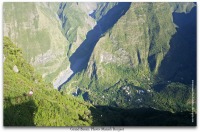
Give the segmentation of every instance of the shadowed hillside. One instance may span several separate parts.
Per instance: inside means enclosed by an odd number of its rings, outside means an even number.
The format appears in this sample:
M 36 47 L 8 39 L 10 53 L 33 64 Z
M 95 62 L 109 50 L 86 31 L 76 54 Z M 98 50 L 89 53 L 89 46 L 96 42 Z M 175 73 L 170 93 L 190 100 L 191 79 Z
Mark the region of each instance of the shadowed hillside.
M 196 68 L 197 57 L 196 59 L 197 53 L 197 35 L 197 15 L 197 11 L 195 6 L 191 11 L 191 12 L 186 14 L 184 13 L 173 13 L 173 20 L 174 22 L 177 26 L 177 31 L 172 37 L 172 38 L 170 42 L 170 49 L 169 51 L 162 62 L 160 67 L 159 70 L 159 76 L 163 77 L 164 80 L 168 80 L 180 82 L 187 84 L 191 84 L 191 83 L 193 79 L 196 85 Z
M 90 58 L 96 44 L 99 40 L 102 35 L 106 33 L 109 29 L 113 27 L 113 25 L 117 22 L 120 17 L 124 15 L 129 8 L 131 3 L 124 3 L 122 2 L 110 9 L 107 14 L 100 19 L 95 27 L 87 33 L 86 38 L 82 43 L 71 56 L 69 59 L 70 63 L 70 67 L 73 72 L 73 73 L 64 83 L 59 86 L 58 90 L 60 90 L 62 86 L 70 80 L 77 72 L 81 72 L 83 69 L 87 68 L 88 62 Z
M 91 108 L 91 112 L 94 117 L 93 125 L 98 126 L 100 125 L 105 126 L 196 126 L 196 114 L 194 114 L 193 123 L 192 121 L 192 117 L 190 112 L 183 112 L 173 113 L 165 111 L 156 110 L 151 108 L 147 108 L 129 109 L 124 109 L 106 106 L 96 106 L 97 109 Z
M 27 97 L 27 100 L 25 96 L 20 96 L 22 97 L 8 98 L 4 98 L 4 103 L 5 107 L 3 111 L 4 111 L 4 126 L 35 126 L 34 120 L 34 116 L 37 111 L 37 108 L 33 100 L 32 99 Z M 12 104 L 12 102 L 15 102 L 20 100 L 24 100 L 23 103 L 16 104 Z

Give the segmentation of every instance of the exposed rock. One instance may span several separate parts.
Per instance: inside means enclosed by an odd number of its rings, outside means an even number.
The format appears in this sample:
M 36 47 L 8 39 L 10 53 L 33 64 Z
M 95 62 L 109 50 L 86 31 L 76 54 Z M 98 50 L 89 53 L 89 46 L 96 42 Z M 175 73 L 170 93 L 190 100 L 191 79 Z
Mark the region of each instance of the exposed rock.
M 14 64 L 13 71 L 16 73 L 20 72 L 19 71 L 17 66 L 15 65 Z
M 64 70 L 61 72 L 60 73 L 57 77 L 53 82 L 54 88 L 56 89 L 64 83 L 73 73 L 73 72 L 70 68 L 66 68 L 68 69 Z

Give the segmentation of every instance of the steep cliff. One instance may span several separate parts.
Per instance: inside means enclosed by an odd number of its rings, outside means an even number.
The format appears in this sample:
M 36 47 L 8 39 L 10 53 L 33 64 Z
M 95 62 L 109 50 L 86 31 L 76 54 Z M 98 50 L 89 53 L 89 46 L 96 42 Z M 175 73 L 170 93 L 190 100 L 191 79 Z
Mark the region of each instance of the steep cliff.
M 96 8 L 96 3 L 73 3 L 68 2 L 66 3 L 60 3 L 59 7 L 58 12 L 57 12 L 62 25 L 62 31 L 63 33 L 66 37 L 70 44 L 68 47 L 67 56 L 71 57 L 72 52 L 73 54 L 76 49 L 76 48 L 80 46 L 80 45 L 86 37 L 87 32 L 92 29 L 95 25 L 96 23 L 93 18 L 90 17 L 90 15 Z
M 191 51 L 187 52 L 182 51 L 178 52 L 179 56 L 175 52 L 171 52 L 173 45 L 179 45 L 176 43 L 171 44 L 174 36 L 180 30 L 176 28 L 179 24 L 172 19 L 176 19 L 172 14 L 175 9 L 173 4 L 165 3 L 132 3 L 128 10 L 107 32 L 100 36 L 92 53 L 86 68 L 81 72 L 76 73 L 74 77 L 62 87 L 62 91 L 69 93 L 72 93 L 77 90 L 80 90 L 79 94 L 81 94 L 85 99 L 90 101 L 95 104 L 102 105 L 110 105 L 122 107 L 133 107 L 150 106 L 167 110 L 175 111 L 183 109 L 186 107 L 188 108 L 192 104 L 184 106 L 185 102 L 191 100 L 190 95 L 188 95 L 186 100 L 182 100 L 182 108 L 178 109 L 174 106 L 167 107 L 159 106 L 159 99 L 162 93 L 155 92 L 164 89 L 173 90 L 179 87 L 188 87 L 185 89 L 179 89 L 184 93 L 191 93 L 188 83 L 182 82 L 183 84 L 177 83 L 182 81 L 172 78 L 166 78 L 165 74 L 160 74 L 164 61 L 169 53 L 180 57 L 185 53 L 189 56 L 195 56 L 197 53 L 190 54 L 196 47 L 190 48 Z M 193 74 L 187 80 L 191 83 L 191 79 L 195 79 L 196 74 L 192 68 L 190 71 L 184 71 L 184 76 L 190 75 L 191 70 Z M 179 61 L 174 66 L 172 61 L 164 66 L 168 68 L 180 65 Z M 186 4 L 190 10 L 187 10 L 188 15 L 194 5 L 194 4 Z M 171 72 L 170 77 L 178 70 L 169 71 L 165 69 L 166 75 Z M 172 97 L 171 101 L 175 104 L 177 103 L 177 99 Z M 188 19 L 191 27 L 193 21 L 197 21 Z M 163 97 L 163 101 L 168 98 L 164 93 Z M 183 71 L 178 71 L 179 75 L 183 75 Z M 192 64 L 196 64 L 196 62 L 193 58 Z M 188 48 L 183 48 L 179 50 L 188 50 Z M 195 35 L 195 29 L 191 29 L 193 32 Z M 179 94 L 180 98 L 185 95 Z M 181 41 L 184 39 L 182 38 L 176 41 Z M 185 8 L 181 11 L 185 13 Z M 196 46 L 196 42 L 191 42 Z M 190 45 L 190 42 L 185 44 L 186 45 Z M 191 39 L 194 40 L 195 36 Z M 170 89 L 167 87 L 173 87 Z M 186 28 L 187 32 L 188 28 Z

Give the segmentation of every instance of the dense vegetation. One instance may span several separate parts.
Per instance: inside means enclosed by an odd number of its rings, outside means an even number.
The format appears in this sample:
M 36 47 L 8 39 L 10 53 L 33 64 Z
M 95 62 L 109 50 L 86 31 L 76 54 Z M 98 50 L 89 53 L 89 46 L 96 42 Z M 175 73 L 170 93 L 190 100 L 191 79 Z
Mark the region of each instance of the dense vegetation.
M 98 120 L 94 120 L 94 122 L 99 122 L 103 125 L 108 126 L 191 126 L 196 125 L 196 115 L 194 115 L 194 122 L 192 122 L 191 115 L 191 113 L 189 112 L 184 112 L 172 113 L 165 111 L 161 111 L 150 108 L 127 109 L 123 109 L 114 107 L 100 106 L 97 107 L 97 108 L 102 114 L 102 118 L 98 118 Z
M 196 117 L 194 114 L 194 123 L 191 122 L 191 116 L 189 112 L 177 113 L 173 114 L 169 112 L 156 110 L 148 107 L 144 108 L 137 109 L 133 108 L 126 109 L 118 108 L 115 106 L 111 107 L 105 106 L 94 106 L 88 102 L 84 102 L 82 98 L 74 97 L 70 95 L 66 95 L 62 91 L 61 93 L 54 89 L 52 87 L 50 84 L 45 83 L 39 75 L 35 73 L 33 67 L 31 66 L 23 59 L 21 50 L 12 43 L 8 37 L 4 37 L 4 102 L 3 100 L 4 107 L 4 125 L 7 126 L 79 126 L 100 125 L 109 126 L 114 125 L 119 126 L 126 125 L 124 126 L 135 125 L 167 125 L 171 126 L 176 125 L 195 125 L 196 121 Z M 35 93 L 31 96 L 26 96 L 31 89 Z M 173 97 L 183 97 L 178 95 L 183 93 L 177 93 L 173 96 L 169 96 L 173 99 Z M 17 65 L 18 71 L 16 71 L 12 68 Z M 172 93 L 164 92 L 168 95 Z M 125 96 L 119 96 L 119 98 L 123 98 Z M 169 85 L 169 90 L 171 87 Z M 111 93 L 108 94 L 112 95 Z
M 92 124 L 92 118 L 90 109 L 91 105 L 81 100 L 82 99 L 75 98 L 69 95 L 64 95 L 59 92 L 55 89 L 53 89 L 51 85 L 44 82 L 39 75 L 35 74 L 33 67 L 31 66 L 23 59 L 21 50 L 12 43 L 8 37 L 4 37 L 4 54 L 5 58 L 4 65 L 4 125 L 7 126 L 34 126 L 32 125 L 41 126 L 87 126 Z M 26 96 L 31 89 L 34 93 L 33 96 Z M 19 71 L 15 73 L 12 68 L 16 65 Z
M 173 112 L 182 111 L 191 111 L 192 90 L 191 85 L 192 78 L 196 81 L 195 63 L 196 64 L 195 58 L 196 54 L 193 50 L 195 49 L 196 41 L 194 43 L 196 27 L 191 25 L 195 25 L 195 19 L 188 19 L 186 26 L 181 26 L 177 23 L 173 17 L 172 12 L 178 8 L 184 12 L 186 7 L 182 8 L 182 4 L 175 9 L 175 5 L 167 3 L 132 3 L 129 9 L 113 26 L 113 27 L 102 36 L 97 43 L 91 56 L 86 69 L 76 74 L 67 84 L 62 87 L 61 91 L 81 97 L 85 100 L 89 101 L 95 105 L 106 105 L 116 107 L 129 108 L 152 107 L 160 110 L 164 110 Z M 189 12 L 194 5 L 192 4 L 186 4 Z M 103 10 L 99 7 L 96 11 L 96 15 Z M 187 38 L 180 35 L 189 37 L 185 43 L 181 42 Z M 180 79 L 184 78 L 190 83 L 186 83 Z M 186 35 L 187 31 L 192 31 L 191 35 Z M 191 18 L 189 14 L 183 17 L 185 18 Z M 196 89 L 196 84 L 194 84 L 194 94 Z M 175 24 L 180 28 L 176 29 Z M 185 22 L 185 19 L 179 19 Z M 192 10 L 190 14 L 194 14 Z M 179 76 L 179 80 L 175 79 Z M 111 8 L 106 6 L 104 10 L 106 11 L 106 7 Z M 174 19 L 174 24 L 171 20 Z M 177 33 L 179 37 L 176 38 Z M 177 15 L 181 15 L 179 12 Z M 188 45 L 194 45 L 192 47 Z

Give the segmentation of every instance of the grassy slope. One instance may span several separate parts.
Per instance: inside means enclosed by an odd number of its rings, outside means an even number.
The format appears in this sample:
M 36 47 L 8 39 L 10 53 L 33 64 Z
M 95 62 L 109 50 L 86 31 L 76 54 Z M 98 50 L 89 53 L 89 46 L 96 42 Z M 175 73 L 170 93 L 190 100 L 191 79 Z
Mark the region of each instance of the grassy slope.
M 91 105 L 81 100 L 82 99 L 75 98 L 69 95 L 61 95 L 61 93 L 53 89 L 51 85 L 47 84 L 42 80 L 40 76 L 35 73 L 33 68 L 23 59 L 21 50 L 16 47 L 7 37 L 4 37 L 4 54 L 5 58 L 4 65 L 4 125 L 7 126 L 27 126 L 25 125 L 32 126 L 34 125 L 39 126 L 85 126 L 92 124 L 92 118 L 90 109 Z M 34 93 L 32 97 L 25 96 L 23 95 L 27 93 L 32 89 Z M 13 68 L 14 64 L 18 67 L 19 71 L 18 73 L 14 73 Z

